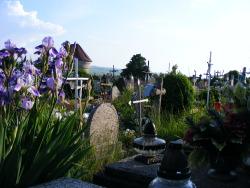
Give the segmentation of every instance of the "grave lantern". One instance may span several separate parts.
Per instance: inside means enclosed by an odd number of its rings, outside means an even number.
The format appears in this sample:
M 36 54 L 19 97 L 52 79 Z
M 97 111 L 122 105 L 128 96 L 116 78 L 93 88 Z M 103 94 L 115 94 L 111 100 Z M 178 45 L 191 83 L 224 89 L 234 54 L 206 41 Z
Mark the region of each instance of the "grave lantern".
M 221 104 L 219 100 L 220 99 L 216 99 L 216 102 L 214 104 L 214 109 L 218 112 L 220 112 Z
M 140 154 L 142 154 L 135 157 L 135 160 L 142 162 L 146 164 L 149 164 L 161 162 L 162 157 L 156 156 L 161 153 L 165 150 L 166 142 L 162 139 L 156 137 L 156 131 L 155 126 L 151 120 L 148 120 L 148 121 L 144 126 L 142 137 L 134 139 L 133 146 L 136 152 Z
M 187 158 L 182 148 L 182 143 L 178 141 L 172 141 L 168 143 L 168 148 L 163 157 L 162 162 L 157 172 L 157 177 L 149 184 L 149 188 L 164 188 L 162 187 L 171 188 L 193 188 L 197 187 L 192 183 L 191 179 L 190 181 L 191 174 L 188 163 Z

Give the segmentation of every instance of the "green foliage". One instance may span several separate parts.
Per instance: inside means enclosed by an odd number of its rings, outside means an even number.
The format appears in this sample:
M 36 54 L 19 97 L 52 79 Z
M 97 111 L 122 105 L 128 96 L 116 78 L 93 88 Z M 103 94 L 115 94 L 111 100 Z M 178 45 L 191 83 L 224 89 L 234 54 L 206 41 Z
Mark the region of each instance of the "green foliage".
M 184 120 L 184 116 L 180 116 L 174 115 L 168 112 L 164 112 L 166 111 L 162 112 L 160 116 L 156 115 L 155 113 L 151 112 L 149 116 L 150 116 L 156 127 L 157 135 L 158 137 L 163 139 L 167 142 L 183 138 L 184 134 L 188 127 L 185 123 Z
M 91 151 L 87 153 L 86 157 L 82 158 L 79 162 L 75 164 L 74 168 L 71 169 L 68 174 L 69 177 L 78 179 L 87 182 L 93 183 L 93 178 L 94 174 L 99 173 L 97 172 L 103 171 L 106 165 L 113 163 L 127 157 L 125 153 L 121 153 L 121 147 L 120 143 L 115 144 L 117 145 L 107 145 L 108 149 L 104 152 L 102 152 L 102 156 L 97 157 L 95 152 L 96 151 L 92 149 Z M 88 171 L 84 170 L 88 168 Z
M 141 80 L 145 80 L 145 72 L 149 71 L 148 70 L 148 68 L 146 64 L 146 60 L 145 58 L 140 55 L 142 54 L 135 54 L 137 55 L 133 55 L 133 56 L 128 64 L 126 64 L 126 68 L 122 70 L 121 75 L 122 76 L 126 76 L 124 77 L 129 78 L 131 74 L 132 75 L 136 78 L 140 78 Z
M 213 108 L 215 100 L 220 98 L 220 94 L 218 90 L 219 89 L 217 89 L 213 87 L 210 88 L 209 97 L 209 107 L 212 108 Z M 204 101 L 204 104 L 206 104 L 207 98 L 207 89 L 202 89 L 201 91 L 200 89 L 197 97 L 197 100 L 202 101 Z
M 225 77 L 227 75 L 229 75 L 229 80 L 231 80 L 231 77 L 233 74 L 234 78 L 234 84 L 237 84 L 238 80 L 239 72 L 236 70 L 233 70 L 229 71 L 226 75 L 225 73 Z
M 134 130 L 126 129 L 125 131 L 121 131 L 119 136 L 119 140 L 123 143 L 123 149 L 133 149 L 133 142 L 136 137 L 135 131 Z
M 176 73 L 178 74 L 167 74 L 163 79 L 163 86 L 166 90 L 166 94 L 162 96 L 162 109 L 169 113 L 170 112 L 174 114 L 180 114 L 184 112 L 186 110 L 190 110 L 194 102 L 194 91 L 191 83 L 186 76 L 180 73 Z
M 78 77 L 82 77 L 87 78 L 91 75 L 87 73 L 87 72 L 80 68 L 78 68 Z
M 127 89 L 125 89 L 118 98 L 113 101 L 112 103 L 116 109 L 120 114 L 120 120 L 125 124 L 134 124 L 135 114 L 135 112 L 134 105 L 131 105 L 131 106 L 128 104 L 129 102 L 132 98 L 132 91 Z
M 220 82 L 224 82 L 223 81 L 223 79 L 222 78 L 214 77 L 213 77 L 210 82 L 210 84 L 212 87 L 217 80 Z M 222 84 L 224 83 L 220 83 L 219 87 L 220 86 L 224 85 Z
M 119 78 L 115 80 L 113 85 L 117 86 L 117 88 L 118 88 L 120 92 L 124 92 L 123 91 L 125 88 L 126 87 L 125 82 L 123 78 Z
M 27 117 L 19 120 L 22 121 L 14 132 L 13 140 L 13 144 L 9 144 L 9 139 L 6 135 L 10 127 L 13 127 L 14 119 L 12 119 L 6 124 L 1 118 L 0 123 L 0 187 L 6 187 L 10 188 L 15 187 L 27 187 L 55 179 L 64 176 L 70 168 L 72 168 L 74 163 L 83 158 L 90 149 L 89 146 L 78 152 L 79 148 L 86 142 L 80 137 L 86 129 L 83 129 L 78 132 L 73 132 L 74 126 L 77 119 L 77 113 L 69 117 L 65 117 L 64 122 L 52 116 L 52 111 L 48 114 L 49 106 L 44 105 L 42 109 L 37 109 L 36 106 L 32 108 Z

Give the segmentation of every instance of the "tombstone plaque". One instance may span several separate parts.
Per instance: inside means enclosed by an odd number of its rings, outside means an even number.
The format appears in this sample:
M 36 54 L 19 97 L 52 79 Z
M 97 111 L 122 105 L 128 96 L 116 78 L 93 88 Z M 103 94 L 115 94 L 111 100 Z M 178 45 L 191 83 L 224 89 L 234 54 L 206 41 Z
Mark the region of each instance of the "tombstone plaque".
M 89 125 L 89 127 L 85 134 L 86 138 L 90 136 L 90 145 L 92 145 L 99 150 L 104 150 L 102 149 L 108 146 L 106 145 L 111 145 L 116 143 L 118 139 L 119 124 L 117 112 L 115 108 L 112 104 L 108 103 L 101 103 L 94 108 L 89 115 L 88 119 L 87 120 L 87 125 Z

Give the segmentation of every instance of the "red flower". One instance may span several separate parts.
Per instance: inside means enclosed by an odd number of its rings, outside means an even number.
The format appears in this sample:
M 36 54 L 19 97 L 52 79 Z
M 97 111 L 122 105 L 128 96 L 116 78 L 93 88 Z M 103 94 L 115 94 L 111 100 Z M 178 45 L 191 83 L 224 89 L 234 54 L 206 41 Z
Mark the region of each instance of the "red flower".
M 195 144 L 193 140 L 194 133 L 192 129 L 189 129 L 185 132 L 184 139 L 189 145 L 194 146 L 195 146 Z
M 235 137 L 238 138 L 245 138 L 246 136 L 247 123 L 243 121 L 242 120 L 239 115 L 240 114 L 234 113 L 229 113 L 226 118 L 227 121 L 224 124 L 225 131 L 229 134 L 229 136 Z

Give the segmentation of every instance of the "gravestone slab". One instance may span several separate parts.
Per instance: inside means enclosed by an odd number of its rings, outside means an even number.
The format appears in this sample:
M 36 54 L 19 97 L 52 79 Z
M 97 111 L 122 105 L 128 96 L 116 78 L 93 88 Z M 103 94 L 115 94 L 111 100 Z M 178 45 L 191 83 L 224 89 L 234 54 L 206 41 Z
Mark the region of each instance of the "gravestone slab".
M 116 143 L 118 139 L 119 124 L 117 112 L 115 108 L 112 104 L 108 103 L 101 103 L 94 108 L 89 115 L 89 116 L 87 120 L 87 125 L 90 125 L 89 129 L 86 131 L 85 136 L 88 137 L 90 136 L 90 145 L 97 146 L 106 145 L 111 145 Z
M 67 177 L 63 177 L 49 182 L 34 186 L 30 187 L 31 188 L 102 188 L 104 187 L 100 186 L 86 182 L 85 182 L 75 179 Z
M 118 188 L 116 187 L 123 188 L 147 188 L 149 184 L 157 175 L 157 171 L 161 163 L 157 163 L 149 165 L 133 160 L 137 155 L 136 155 L 111 164 L 105 166 L 105 170 L 94 175 L 93 178 L 93 183 L 99 185 L 111 188 Z M 238 177 L 237 181 L 233 182 L 222 182 L 214 180 L 209 178 L 207 174 L 208 170 L 210 169 L 208 165 L 203 167 L 191 170 L 191 181 L 195 184 L 197 188 L 250 188 L 250 178 L 239 169 L 237 169 Z

